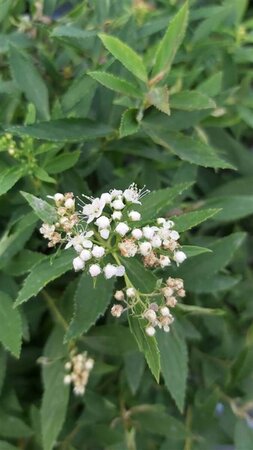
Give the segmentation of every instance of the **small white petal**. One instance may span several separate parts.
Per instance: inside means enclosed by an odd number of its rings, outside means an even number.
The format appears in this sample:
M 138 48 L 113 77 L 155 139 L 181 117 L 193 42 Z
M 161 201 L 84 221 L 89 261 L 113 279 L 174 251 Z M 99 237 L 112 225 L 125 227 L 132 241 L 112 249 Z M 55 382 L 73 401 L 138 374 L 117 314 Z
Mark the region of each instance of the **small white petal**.
M 83 249 L 80 254 L 80 258 L 84 261 L 89 261 L 87 260 L 91 259 L 92 255 L 91 256 L 91 251 L 87 250 L 88 249 Z
M 129 226 L 126 223 L 122 222 L 121 222 L 116 226 L 115 230 L 119 235 L 123 237 L 123 235 L 124 237 L 129 230 Z
M 143 236 L 142 230 L 140 229 L 136 229 L 138 228 L 134 229 L 133 229 L 131 234 L 132 234 L 133 237 L 138 240 L 142 238 Z
M 73 259 L 73 266 L 75 271 L 78 271 L 83 269 L 85 265 L 84 261 L 79 257 L 77 257 Z
M 116 276 L 119 277 L 124 276 L 125 272 L 125 267 L 122 265 L 118 266 L 117 265 L 116 272 Z
M 106 229 L 103 229 L 99 230 L 99 233 L 102 238 L 106 240 L 108 239 L 110 234 L 110 230 L 105 228 Z
M 96 277 L 97 276 L 101 273 L 101 269 L 99 265 L 97 264 L 92 264 L 89 268 L 89 272 L 92 277 Z
M 174 254 L 174 258 L 173 256 L 174 261 L 178 264 L 180 264 L 187 258 L 186 254 L 182 251 L 176 251 Z
M 103 247 L 95 245 L 92 250 L 92 254 L 95 258 L 99 258 L 103 257 L 105 253 L 105 249 Z
M 155 335 L 156 331 L 154 327 L 152 326 L 148 326 L 145 330 L 147 335 L 151 337 Z
M 109 204 L 111 202 L 112 198 L 111 194 L 107 193 L 103 193 L 100 198 L 101 200 L 105 202 L 105 204 Z
M 105 216 L 100 216 L 95 222 L 96 225 L 101 229 L 108 228 L 110 225 L 110 220 Z
M 141 214 L 137 211 L 132 210 L 133 211 L 131 211 L 128 213 L 128 217 L 133 221 L 139 221 L 141 218 Z
M 112 208 L 116 209 L 117 210 L 122 210 L 125 206 L 125 205 L 121 199 L 118 199 L 114 200 L 111 204 Z
M 106 279 L 109 279 L 116 275 L 117 269 L 117 267 L 109 263 L 104 267 L 104 270 L 103 268 L 104 274 Z

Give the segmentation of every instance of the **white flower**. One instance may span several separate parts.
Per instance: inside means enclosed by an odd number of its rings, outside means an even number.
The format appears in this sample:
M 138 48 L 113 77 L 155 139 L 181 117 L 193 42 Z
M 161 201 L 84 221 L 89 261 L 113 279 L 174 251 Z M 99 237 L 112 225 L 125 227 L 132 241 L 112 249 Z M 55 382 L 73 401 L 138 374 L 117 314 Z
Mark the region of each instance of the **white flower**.
M 87 217 L 87 223 L 93 222 L 92 221 L 96 218 L 98 218 L 101 214 L 103 210 L 105 205 L 105 201 L 99 198 L 96 198 L 91 201 L 93 202 L 84 206 L 82 212 L 85 217 Z
M 123 301 L 125 299 L 124 294 L 125 293 L 121 290 L 117 290 L 114 295 L 114 298 L 119 301 Z
M 162 227 L 164 228 L 160 228 L 158 232 L 158 233 L 162 240 L 168 240 L 168 239 L 170 235 L 170 230 L 166 228 Z
M 78 245 L 74 245 L 74 248 L 77 253 L 80 253 L 83 249 L 82 245 L 80 244 L 76 244 Z
M 161 247 L 162 243 L 162 242 L 159 236 L 154 236 L 151 241 L 151 244 L 153 248 L 157 248 Z
M 103 193 L 100 198 L 101 200 L 105 202 L 105 204 L 109 204 L 111 202 L 112 198 L 111 194 L 109 193 Z
M 105 253 L 105 249 L 103 247 L 95 245 L 92 250 L 92 254 L 95 258 L 99 258 L 103 257 Z
M 75 200 L 73 198 L 69 198 L 65 201 L 64 205 L 67 209 L 71 209 L 74 208 L 75 204 Z
M 53 198 L 54 198 L 55 202 L 62 202 L 64 199 L 64 195 L 61 193 L 56 193 Z
M 110 191 L 110 194 L 112 198 L 115 198 L 121 195 L 122 195 L 122 190 L 120 190 L 114 189 Z
M 72 380 L 72 378 L 70 374 L 69 375 L 65 375 L 64 378 L 64 384 L 67 385 L 71 384 Z
M 173 231 L 170 231 L 169 237 L 174 240 L 178 240 L 180 236 L 178 232 L 175 230 L 171 230 Z
M 39 231 L 40 231 L 40 233 L 45 237 L 43 238 L 50 239 L 51 239 L 52 234 L 55 230 L 55 226 L 54 225 L 50 225 L 46 223 L 43 223 Z
M 137 228 L 136 228 L 132 230 L 132 233 L 131 233 L 134 238 L 138 240 L 142 238 L 143 236 L 142 230 Z
M 85 265 L 84 261 L 79 257 L 77 257 L 73 259 L 73 266 L 75 271 L 78 271 L 83 269 Z
M 71 362 L 69 361 L 67 361 L 64 366 L 64 367 L 66 370 L 70 370 L 72 366 Z
M 93 244 L 92 241 L 88 240 L 89 239 L 84 239 L 82 243 L 82 246 L 85 248 L 92 248 Z
M 162 225 L 166 222 L 166 219 L 164 218 L 158 218 L 157 220 L 157 224 Z
M 91 251 L 86 249 L 83 249 L 80 254 L 80 258 L 84 261 L 86 262 L 87 261 L 90 259 L 91 259 L 92 255 L 91 256 Z
M 175 225 L 173 221 L 169 220 L 167 220 L 166 222 L 165 220 L 164 227 L 168 229 L 169 229 L 173 227 Z
M 131 239 L 125 239 L 125 240 L 119 243 L 118 245 L 121 255 L 127 257 L 134 257 L 138 250 L 138 248 L 134 241 Z
M 89 268 L 89 272 L 92 277 L 96 277 L 97 276 L 101 273 L 101 269 L 99 265 L 97 264 L 92 264 Z
M 111 216 L 113 220 L 121 220 L 122 216 L 122 213 L 119 211 L 114 211 L 112 215 Z
M 185 253 L 182 251 L 176 251 L 174 254 L 173 258 L 174 260 L 177 264 L 181 264 L 187 257 Z
M 160 255 L 159 262 L 161 267 L 163 268 L 168 266 L 171 265 L 171 262 L 169 257 L 164 255 Z
M 84 368 L 89 371 L 91 371 L 93 369 L 94 365 L 94 360 L 92 358 L 88 358 L 84 364 Z
M 143 230 L 143 234 L 146 239 L 152 239 L 154 235 L 155 231 L 153 228 L 154 227 L 146 226 L 144 228 L 143 226 L 142 232 Z
M 95 225 L 97 225 L 99 229 L 109 228 L 110 224 L 110 220 L 105 216 L 101 216 L 95 221 Z
M 117 269 L 117 267 L 116 266 L 109 263 L 104 267 L 104 270 L 103 268 L 104 274 L 106 279 L 109 279 L 116 275 Z
M 94 235 L 93 231 L 91 231 L 81 234 L 79 234 L 75 236 L 74 237 L 69 239 L 67 244 L 65 247 L 65 249 L 67 249 L 73 246 L 75 249 L 75 246 L 79 245 L 83 245 L 83 242 L 87 239 L 85 238 L 89 238 Z
M 169 325 L 165 325 L 163 328 L 163 329 L 165 332 L 169 332 L 170 330 L 170 326 Z
M 111 203 L 111 207 L 117 210 L 122 210 L 125 206 L 125 205 L 121 199 L 116 199 Z
M 129 230 L 129 228 L 127 224 L 123 222 L 119 222 L 115 229 L 115 230 L 119 235 L 123 237 Z
M 132 210 L 133 211 L 131 211 L 128 213 L 128 217 L 133 221 L 139 221 L 141 218 L 141 214 L 137 211 Z
M 106 228 L 104 229 L 99 230 L 99 233 L 102 238 L 106 240 L 107 240 L 110 234 L 110 230 Z
M 156 314 L 156 312 L 152 309 L 148 309 L 144 312 L 143 316 L 148 320 L 151 322 L 155 322 L 157 317 Z
M 161 307 L 160 311 L 162 316 L 165 317 L 169 317 L 171 315 L 170 312 L 169 308 L 166 306 L 162 306 L 164 307 Z
M 155 335 L 156 331 L 154 327 L 152 326 L 147 326 L 145 330 L 147 335 L 151 337 Z
M 145 190 L 145 187 L 141 189 L 138 189 L 136 184 L 134 183 L 132 183 L 129 187 L 129 188 L 124 191 L 123 194 L 123 195 L 127 202 L 138 204 L 141 204 L 140 199 L 148 193 L 150 192 L 149 190 Z
M 116 274 L 114 274 L 118 277 L 124 276 L 125 272 L 125 267 L 122 265 L 118 266 L 116 268 Z
M 141 255 L 146 256 L 151 252 L 152 248 L 151 244 L 148 242 L 144 242 L 140 244 L 139 243 L 139 248 Z
M 123 311 L 123 307 L 124 306 L 115 304 L 111 309 L 111 314 L 115 317 L 119 318 L 121 315 Z
M 134 298 L 136 295 L 136 290 L 132 287 L 128 288 L 127 287 L 126 293 L 127 297 L 132 298 Z

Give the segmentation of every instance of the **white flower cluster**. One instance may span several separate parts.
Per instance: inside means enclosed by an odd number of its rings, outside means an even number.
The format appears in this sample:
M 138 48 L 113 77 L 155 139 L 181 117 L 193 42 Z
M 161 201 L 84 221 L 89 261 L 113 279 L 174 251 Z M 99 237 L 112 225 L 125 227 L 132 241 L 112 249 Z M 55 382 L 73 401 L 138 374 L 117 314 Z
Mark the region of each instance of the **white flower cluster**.
M 85 389 L 89 378 L 90 373 L 93 368 L 94 364 L 94 360 L 91 358 L 89 358 L 86 352 L 77 354 L 73 350 L 70 356 L 70 361 L 66 362 L 65 369 L 68 373 L 64 376 L 64 384 L 73 384 L 74 388 L 74 393 L 77 395 L 82 395 L 85 393 Z

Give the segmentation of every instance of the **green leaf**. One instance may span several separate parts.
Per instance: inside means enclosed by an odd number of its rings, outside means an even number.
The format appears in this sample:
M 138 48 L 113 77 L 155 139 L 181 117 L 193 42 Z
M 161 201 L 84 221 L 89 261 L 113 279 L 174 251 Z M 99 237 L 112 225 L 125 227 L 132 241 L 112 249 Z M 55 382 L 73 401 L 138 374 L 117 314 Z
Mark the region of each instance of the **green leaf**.
M 73 255 L 72 251 L 61 251 L 58 256 L 49 256 L 34 266 L 27 278 L 26 278 L 22 288 L 19 292 L 18 297 L 14 305 L 17 306 L 28 300 L 32 297 L 36 295 L 50 282 L 56 279 L 72 268 Z
M 80 28 L 74 26 L 68 25 L 59 25 L 61 26 L 56 26 L 51 33 L 51 37 L 58 38 L 66 39 L 67 41 L 72 40 L 77 42 L 77 43 L 83 40 L 96 36 L 96 31 L 88 30 L 84 30 Z
M 66 153 L 63 153 L 54 157 L 48 161 L 45 167 L 45 168 L 49 174 L 55 174 L 63 172 L 67 170 L 76 165 L 77 162 L 80 156 L 80 152 L 81 151 L 78 150 L 74 151 Z
M 235 444 L 235 450 L 252 450 L 253 434 L 253 430 L 250 428 L 245 419 L 238 419 L 236 423 L 235 430 L 234 438 Z
M 220 222 L 227 222 L 239 220 L 252 214 L 253 214 L 253 195 L 232 195 L 228 196 L 208 199 L 205 203 L 205 206 L 213 208 L 220 208 L 220 210 L 215 216 L 214 220 Z
M 170 96 L 170 104 L 171 108 L 179 109 L 181 110 L 190 111 L 215 108 L 216 106 L 215 102 L 209 97 L 201 92 L 195 91 L 183 91 Z
M 152 76 L 158 76 L 164 78 L 170 70 L 172 64 L 176 54 L 183 40 L 186 31 L 188 19 L 188 0 L 184 5 L 178 12 L 175 16 L 170 23 L 164 36 L 160 42 L 155 56 L 155 61 L 153 69 Z
M 132 108 L 125 111 L 122 116 L 120 125 L 119 134 L 121 138 L 135 133 L 138 132 L 140 125 L 136 118 L 137 116 L 138 111 L 136 109 Z
M 134 76 L 138 78 L 142 81 L 146 83 L 147 81 L 147 72 L 145 66 L 141 57 L 132 49 L 127 45 L 118 39 L 118 38 L 101 33 L 99 36 L 107 50 L 118 60 L 119 60 L 124 67 L 131 72 Z
M 97 138 L 104 137 L 111 133 L 112 129 L 108 126 L 101 123 L 96 123 L 88 119 L 78 119 L 71 118 L 67 119 L 61 119 L 36 123 L 31 125 L 23 126 L 9 126 L 5 127 L 5 131 L 18 136 L 30 136 L 36 139 L 40 139 L 50 141 L 71 142 L 75 142 L 88 140 L 92 140 Z
M 18 358 L 20 353 L 22 333 L 21 318 L 18 310 L 13 309 L 13 303 L 11 299 L 8 295 L 3 292 L 0 292 L 0 320 L 1 324 L 0 331 L 0 340 L 4 347 L 9 350 L 12 354 Z
M 45 258 L 47 256 L 41 253 L 32 251 L 27 249 L 23 249 L 11 262 L 4 267 L 5 272 L 13 276 L 19 276 L 24 274 L 30 271 L 34 265 L 35 266 L 39 262 Z
M 69 397 L 69 386 L 66 386 L 63 381 L 65 373 L 64 366 L 64 361 L 60 358 L 65 356 L 66 350 L 63 346 L 63 331 L 55 329 L 48 340 L 44 356 L 49 358 L 52 360 L 51 364 L 45 365 L 43 367 L 43 374 L 44 392 L 42 401 L 41 414 L 42 435 L 43 445 L 43 450 L 51 450 L 55 448 L 56 440 L 64 422 L 66 414 Z
M 240 279 L 240 277 L 231 276 L 229 275 L 215 274 L 215 275 L 208 277 L 204 277 L 198 280 L 191 288 L 191 290 L 195 293 L 201 294 L 206 293 L 212 293 L 224 291 L 231 289 L 239 283 Z
M 0 437 L 15 439 L 16 438 L 26 438 L 30 437 L 33 433 L 26 423 L 19 418 L 5 411 L 0 409 L 0 421 L 1 425 L 0 430 Z M 4 448 L 4 450 L 7 450 L 7 448 Z
M 161 87 L 157 87 L 152 89 L 147 93 L 146 97 L 149 104 L 154 106 L 159 110 L 164 113 L 168 115 L 170 115 L 169 94 L 168 88 L 165 86 Z
M 157 339 L 161 358 L 161 370 L 166 386 L 175 402 L 181 413 L 183 413 L 185 400 L 186 388 L 186 384 L 188 373 L 188 356 L 187 347 L 184 339 L 181 334 L 177 331 L 176 327 L 172 325 L 171 331 L 167 333 L 159 331 Z
M 196 226 L 217 214 L 220 210 L 221 209 L 213 209 L 209 209 L 197 210 L 177 216 L 170 218 L 173 220 L 175 224 L 175 228 L 177 231 L 182 232 L 190 229 Z
M 147 195 L 142 199 L 142 204 L 140 207 L 136 207 L 140 212 L 142 217 L 141 222 L 142 223 L 149 221 L 154 218 L 157 218 L 161 214 L 168 211 L 168 207 L 172 205 L 174 200 L 182 194 L 186 190 L 193 184 L 191 183 L 182 183 L 178 184 L 171 188 L 162 189 L 154 191 Z
M 25 175 L 25 169 L 17 166 L 13 166 L 15 167 L 8 168 L 1 170 L 0 179 L 0 195 L 4 194 L 8 191 L 17 183 L 19 179 Z
M 18 447 L 15 446 L 15 447 L 7 442 L 5 441 L 0 440 L 0 450 L 19 450 Z
M 103 72 L 99 71 L 96 71 L 92 72 L 88 72 L 88 76 L 89 75 L 94 79 L 106 87 L 112 90 L 120 93 L 125 95 L 132 96 L 138 98 L 142 98 L 142 94 L 138 88 L 138 87 L 122 78 L 116 76 L 110 73 Z
M 24 93 L 27 97 L 28 101 L 34 104 L 37 110 L 39 117 L 42 119 L 48 120 L 50 116 L 49 113 L 49 107 L 48 92 L 47 87 L 45 83 L 37 69 L 34 65 L 31 58 L 21 50 L 11 44 L 9 47 L 10 61 L 10 65 L 12 74 L 14 79 L 19 87 Z
M 141 352 L 129 352 L 124 356 L 125 370 L 126 377 L 130 388 L 134 396 L 140 386 L 140 385 L 145 368 L 145 360 Z
M 188 258 L 196 256 L 203 253 L 211 252 L 211 250 L 207 248 L 197 246 L 185 245 L 180 248 L 185 252 Z
M 21 191 L 21 193 L 23 196 L 27 201 L 34 211 L 37 216 L 44 222 L 50 224 L 56 223 L 57 217 L 56 209 L 50 205 L 50 204 L 43 200 L 29 193 L 28 193 Z
M 228 162 L 219 157 L 214 148 L 207 144 L 197 139 L 177 133 L 172 133 L 165 129 L 160 129 L 157 131 L 153 130 L 152 127 L 148 126 L 143 122 L 144 126 L 144 130 L 151 138 L 157 144 L 177 155 L 181 159 L 204 167 L 221 168 L 234 168 L 234 166 Z
M 7 354 L 3 347 L 1 345 L 0 348 L 0 396 L 1 394 L 5 378 L 7 365 Z
M 56 180 L 48 175 L 48 173 L 41 167 L 36 167 L 33 172 L 33 175 L 40 180 L 44 182 L 56 184 Z
M 101 276 L 96 280 L 96 284 L 94 287 L 93 281 L 90 275 L 86 273 L 83 273 L 80 278 L 75 295 L 75 312 L 66 335 L 67 340 L 73 339 L 78 337 L 89 330 L 92 325 L 94 325 L 98 318 L 104 314 L 111 300 L 113 292 L 114 282 L 111 280 L 107 280 Z

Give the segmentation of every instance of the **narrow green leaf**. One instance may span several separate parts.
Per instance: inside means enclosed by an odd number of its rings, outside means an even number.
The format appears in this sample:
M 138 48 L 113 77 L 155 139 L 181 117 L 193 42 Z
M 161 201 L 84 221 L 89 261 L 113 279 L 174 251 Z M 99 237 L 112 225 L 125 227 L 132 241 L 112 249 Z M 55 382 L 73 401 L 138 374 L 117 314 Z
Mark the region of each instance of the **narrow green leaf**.
M 110 73 L 103 72 L 99 71 L 95 71 L 93 72 L 88 72 L 88 76 L 89 75 L 94 79 L 106 87 L 122 94 L 135 97 L 138 98 L 142 98 L 142 94 L 138 88 L 133 84 L 125 80 Z
M 188 373 L 188 358 L 187 347 L 184 339 L 181 334 L 177 331 L 175 326 L 172 326 L 170 333 L 158 332 L 158 343 L 161 359 L 161 370 L 166 386 L 175 402 L 181 413 L 183 413 L 185 400 L 186 388 L 186 384 Z
M 96 36 L 96 31 L 88 30 L 84 30 L 80 28 L 74 26 L 68 25 L 59 25 L 61 26 L 56 26 L 51 33 L 51 37 L 56 38 L 60 38 L 69 41 L 74 41 L 79 42 L 87 39 Z
M 70 152 L 67 153 L 63 153 L 54 157 L 48 161 L 45 167 L 45 168 L 49 174 L 55 174 L 63 172 L 67 170 L 76 165 L 77 162 L 80 156 L 80 152 L 81 151 L 78 150 Z
M 220 208 L 220 210 L 215 216 L 214 220 L 220 222 L 227 222 L 239 220 L 243 218 L 253 214 L 253 195 L 229 195 L 227 196 L 208 199 L 205 203 L 205 206 L 213 208 Z
M 118 39 L 118 38 L 101 33 L 99 36 L 107 50 L 118 60 L 122 63 L 121 64 L 135 76 L 144 82 L 147 82 L 147 72 L 145 66 L 141 57 L 132 49 L 127 45 Z
M 41 167 L 36 167 L 33 172 L 33 175 L 40 180 L 44 182 L 56 184 L 56 180 L 54 178 L 50 177 L 48 173 Z
M 92 325 L 94 325 L 99 317 L 104 314 L 112 297 L 114 284 L 113 280 L 106 280 L 101 276 L 96 280 L 96 284 L 94 287 L 93 281 L 89 274 L 83 273 L 80 278 L 75 295 L 75 312 L 66 335 L 67 340 L 73 339 L 78 337 L 89 330 Z
M 62 251 L 59 255 L 54 257 L 50 256 L 35 265 L 28 276 L 25 280 L 23 286 L 19 292 L 18 297 L 14 305 L 17 306 L 28 300 L 32 297 L 36 295 L 50 282 L 56 279 L 72 268 L 73 255 L 72 251 Z
M 188 258 L 196 256 L 203 253 L 211 252 L 211 250 L 207 248 L 197 246 L 185 245 L 180 248 L 185 252 Z
M 32 431 L 25 422 L 11 413 L 7 413 L 6 411 L 0 409 L 0 425 L 1 423 L 0 433 L 1 437 L 5 438 L 9 438 L 13 439 L 18 438 L 29 438 L 33 433 Z M 7 448 L 4 448 L 4 450 L 7 450 Z
M 235 450 L 252 450 L 253 434 L 253 430 L 250 428 L 245 419 L 238 419 L 236 423 L 234 436 Z
M 20 353 L 22 333 L 21 318 L 18 310 L 13 310 L 13 303 L 10 297 L 4 292 L 0 292 L 0 320 L 1 324 L 0 331 L 0 340 L 4 347 L 11 352 L 14 356 L 18 358 Z
M 106 136 L 113 131 L 110 127 L 101 123 L 96 123 L 88 119 L 78 119 L 71 118 L 67 119 L 61 119 L 36 123 L 31 125 L 23 126 L 6 126 L 4 130 L 18 136 L 30 136 L 36 139 L 51 141 L 68 142 L 74 142 L 90 140 Z
M 171 108 L 179 109 L 181 110 L 190 111 L 215 108 L 216 106 L 215 102 L 209 97 L 201 92 L 195 91 L 183 91 L 170 96 L 170 104 Z
M 52 224 L 56 222 L 57 218 L 57 214 L 55 208 L 45 201 L 29 193 L 28 193 L 21 191 L 21 193 L 23 196 L 27 201 L 34 211 L 37 216 L 44 222 L 50 224 Z
M 169 25 L 165 34 L 158 46 L 157 53 L 156 51 L 155 61 L 152 74 L 153 77 L 158 75 L 164 78 L 170 70 L 172 64 L 178 49 L 182 42 L 186 31 L 188 18 L 188 0 L 184 5 L 178 12 L 169 24 Z
M 122 116 L 120 125 L 119 134 L 121 138 L 135 133 L 138 132 L 140 125 L 136 118 L 138 112 L 136 109 L 132 108 L 125 111 Z
M 34 104 L 37 110 L 39 117 L 42 119 L 48 120 L 50 116 L 49 115 L 49 108 L 48 91 L 45 83 L 36 67 L 34 65 L 31 58 L 17 47 L 10 45 L 9 47 L 10 61 L 10 65 L 12 74 L 14 79 L 19 87 L 24 93 L 27 97 L 28 101 Z
M 182 232 L 190 229 L 196 226 L 217 214 L 220 210 L 221 209 L 213 209 L 209 209 L 197 210 L 177 216 L 170 218 L 174 221 L 175 225 L 175 229 L 180 232 Z
M 125 370 L 126 377 L 130 388 L 132 393 L 135 395 L 141 383 L 142 378 L 145 368 L 145 360 L 142 353 L 138 352 L 129 352 L 124 356 Z
M 7 168 L 2 170 L 0 176 L 0 195 L 4 194 L 8 191 L 17 183 L 20 178 L 24 176 L 25 172 L 24 168 L 19 167 L 17 166 L 13 166 L 15 167 Z

